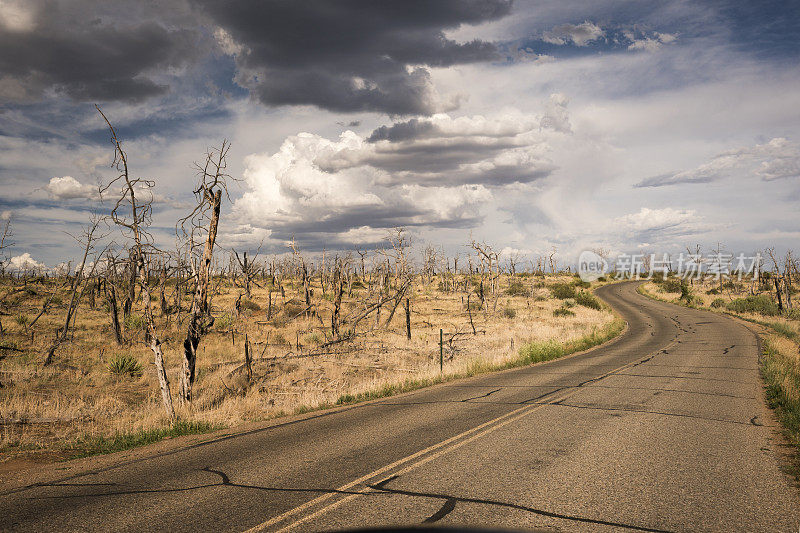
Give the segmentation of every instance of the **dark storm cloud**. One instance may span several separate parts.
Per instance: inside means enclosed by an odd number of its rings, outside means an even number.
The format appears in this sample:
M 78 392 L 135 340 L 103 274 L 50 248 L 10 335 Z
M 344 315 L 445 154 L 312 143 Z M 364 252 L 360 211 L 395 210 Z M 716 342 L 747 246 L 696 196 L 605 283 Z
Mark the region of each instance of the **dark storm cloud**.
M 146 14 L 132 7 L 127 17 L 122 5 L 116 13 L 107 11 L 114 3 L 97 4 L 86 2 L 13 2 L 2 7 L 5 11 L 0 26 L 0 102 L 35 101 L 51 90 L 76 100 L 137 101 L 165 93 L 169 87 L 156 79 L 155 71 L 184 65 L 196 55 L 199 35 L 195 29 L 168 28 L 160 20 Z M 95 13 L 102 5 L 103 12 L 100 17 Z
M 440 67 L 494 59 L 498 56 L 494 44 L 477 40 L 461 43 L 445 38 L 444 30 L 501 18 L 510 12 L 511 0 L 445 0 L 434 2 L 422 0 L 391 1 L 352 0 L 332 3 L 321 1 L 306 2 L 243 0 L 222 3 L 210 0 L 194 0 L 194 4 L 202 7 L 211 20 L 225 30 L 237 52 L 238 83 L 249 88 L 260 101 L 268 105 L 295 105 L 308 104 L 335 111 L 376 111 L 394 114 L 430 114 L 441 107 L 425 66 Z
M 415 228 L 419 227 L 449 229 L 469 229 L 477 227 L 483 222 L 484 217 L 479 215 L 462 217 L 454 219 L 437 219 L 435 215 L 426 211 L 416 211 L 407 206 L 403 209 L 396 209 L 391 212 L 386 213 L 373 209 L 359 209 L 351 212 L 334 215 L 322 225 L 317 222 L 306 222 L 281 224 L 271 227 L 270 240 L 284 242 L 293 238 L 303 250 L 318 251 L 325 249 L 348 249 L 353 247 L 354 243 L 341 237 L 342 233 L 352 229 L 366 226 L 371 229 L 381 229 L 390 230 L 397 227 Z M 359 242 L 359 246 L 373 247 L 381 243 L 381 238 L 376 240 Z
M 490 60 L 498 57 L 495 44 L 477 40 L 461 43 L 445 38 L 444 30 L 503 17 L 510 12 L 511 0 L 382 1 L 302 2 L 247 0 L 220 2 L 208 0 L 177 0 L 167 3 L 82 0 L 9 0 L 0 16 L 0 103 L 35 102 L 59 93 L 77 101 L 113 101 L 138 102 L 168 93 L 174 86 L 182 68 L 205 72 L 207 78 L 214 78 L 205 58 L 218 55 L 235 58 L 236 72 L 228 76 L 266 105 L 312 105 L 335 111 L 377 111 L 395 114 L 427 114 L 456 105 L 440 98 L 433 86 L 428 68 Z
M 463 216 L 451 218 L 443 218 L 429 210 L 421 209 L 407 203 L 391 207 L 381 206 L 362 206 L 325 214 L 322 220 L 289 221 L 281 223 L 276 223 L 271 226 L 273 233 L 270 237 L 288 241 L 293 235 L 304 235 L 309 233 L 334 234 L 345 232 L 351 229 L 366 226 L 372 228 L 384 228 L 388 229 L 401 226 L 419 226 L 449 228 L 472 228 L 484 218 L 480 216 Z
M 433 133 L 435 129 L 431 122 L 414 118 L 408 121 L 396 123 L 391 126 L 384 125 L 374 130 L 368 139 L 368 142 L 374 142 L 382 140 L 386 140 L 394 142 L 418 138 L 426 134 Z

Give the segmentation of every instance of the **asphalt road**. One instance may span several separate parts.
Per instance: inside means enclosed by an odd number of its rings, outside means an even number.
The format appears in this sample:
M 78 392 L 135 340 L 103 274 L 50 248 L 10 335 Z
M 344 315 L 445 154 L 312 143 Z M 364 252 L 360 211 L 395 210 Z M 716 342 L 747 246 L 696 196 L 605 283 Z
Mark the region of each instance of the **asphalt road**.
M 632 282 L 604 287 L 597 292 L 628 321 L 629 329 L 620 339 L 584 354 L 529 367 L 470 378 L 379 401 L 309 415 L 194 444 L 150 449 L 36 471 L 0 484 L 0 529 L 24 531 L 77 530 L 325 530 L 394 524 L 478 525 L 520 529 L 619 531 L 798 531 L 800 527 L 800 491 L 782 471 L 776 425 L 764 404 L 756 336 L 741 324 L 722 316 L 651 301 L 637 294 Z

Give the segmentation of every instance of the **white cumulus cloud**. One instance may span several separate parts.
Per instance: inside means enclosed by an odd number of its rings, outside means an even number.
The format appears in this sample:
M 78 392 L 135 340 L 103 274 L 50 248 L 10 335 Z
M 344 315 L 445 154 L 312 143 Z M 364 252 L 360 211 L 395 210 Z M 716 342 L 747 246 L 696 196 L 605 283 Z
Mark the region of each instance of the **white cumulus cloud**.
M 354 243 L 378 242 L 386 228 L 402 226 L 452 228 L 471 228 L 482 220 L 481 207 L 494 199 L 492 190 L 518 183 L 528 183 L 549 176 L 556 168 L 547 156 L 550 149 L 548 141 L 554 130 L 565 131 L 569 128 L 565 96 L 553 95 L 544 116 L 511 112 L 489 117 L 479 115 L 455 117 L 444 114 L 398 122 L 378 128 L 365 137 L 347 129 L 336 140 L 309 133 L 300 133 L 286 138 L 277 152 L 252 154 L 246 158 L 243 176 L 247 190 L 234 204 L 233 213 L 243 233 L 252 234 L 255 227 L 270 230 L 269 239 L 275 243 L 302 234 L 315 247 L 335 242 Z
M 31 257 L 30 253 L 27 252 L 20 255 L 12 257 L 9 261 L 9 266 L 11 270 L 31 270 L 45 268 L 44 264 L 37 261 Z
M 52 197 L 60 200 L 73 199 L 83 199 L 96 200 L 100 198 L 99 189 L 90 185 L 82 184 L 75 178 L 69 175 L 61 177 L 52 177 L 49 182 L 43 189 Z

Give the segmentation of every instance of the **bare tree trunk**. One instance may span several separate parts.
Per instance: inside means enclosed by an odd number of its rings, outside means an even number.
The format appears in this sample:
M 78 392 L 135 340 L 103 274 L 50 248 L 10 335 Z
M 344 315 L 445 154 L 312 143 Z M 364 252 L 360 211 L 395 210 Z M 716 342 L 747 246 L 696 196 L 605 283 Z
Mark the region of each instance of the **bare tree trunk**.
M 208 299 L 209 273 L 213 255 L 213 249 L 217 233 L 221 204 L 222 190 L 217 190 L 209 200 L 211 204 L 211 217 L 208 228 L 208 232 L 203 254 L 197 274 L 197 284 L 194 296 L 187 334 L 184 344 L 184 355 L 182 367 L 180 389 L 180 400 L 186 404 L 192 400 L 192 388 L 195 377 L 196 352 L 201 336 L 208 326 L 204 323 L 208 314 Z
M 89 224 L 86 230 L 85 236 L 86 240 L 83 257 L 74 279 L 71 290 L 71 294 L 63 328 L 57 330 L 54 340 L 45 353 L 43 360 L 43 365 L 47 366 L 51 363 L 57 349 L 67 338 L 71 324 L 76 313 L 80 298 L 79 291 L 87 258 L 93 246 L 94 233 L 99 224 L 99 219 L 93 219 Z M 96 262 L 92 268 L 92 276 L 96 267 Z
M 165 293 L 166 289 L 167 275 L 167 268 L 165 264 L 162 264 L 161 268 L 160 277 L 160 303 L 161 315 L 162 317 L 167 315 L 168 307 Z
M 308 317 L 311 306 L 310 292 L 309 287 L 309 281 L 308 270 L 304 261 L 302 264 L 302 277 L 303 283 L 305 304 L 306 306 L 305 316 Z
M 333 281 L 335 293 L 334 306 L 334 310 L 331 321 L 332 335 L 338 340 L 340 336 L 339 331 L 339 320 L 341 304 L 344 289 L 344 285 L 339 265 L 337 265 L 334 272 Z
M 472 316 L 470 300 L 471 293 L 467 293 L 467 307 L 470 324 L 471 327 L 473 332 L 473 336 L 477 334 L 475 326 L 473 320 L 473 316 Z
M 128 272 L 129 276 L 128 285 L 128 291 L 123 308 L 123 314 L 126 319 L 129 316 L 135 299 L 135 289 L 137 277 L 137 271 L 139 259 L 138 260 L 136 247 L 132 247 L 129 253 L 129 268 Z
M 407 339 L 411 341 L 411 318 L 410 303 L 410 299 L 406 297 L 405 302 L 406 328 L 407 332 Z
M 120 322 L 119 320 L 118 307 L 115 288 L 113 284 L 107 281 L 106 286 L 107 300 L 112 320 L 112 324 L 115 336 L 115 339 L 118 345 L 122 345 L 123 341 Z
M 161 349 L 161 344 L 155 328 L 155 323 L 151 306 L 151 297 L 148 285 L 148 278 L 147 269 L 144 264 L 142 255 L 138 254 L 141 262 L 140 277 L 141 293 L 149 342 L 149 346 L 154 355 L 154 359 L 162 397 L 162 402 L 166 412 L 170 418 L 174 418 L 175 414 L 168 380 L 164 366 L 163 353 Z
M 245 351 L 245 361 L 247 376 L 248 386 L 252 384 L 252 357 L 249 340 L 247 334 L 245 334 L 244 353 Z
M 130 178 L 127 157 L 110 122 L 97 105 L 95 106 L 108 125 L 115 148 L 114 166 L 120 171 L 120 175 L 109 183 L 101 192 L 110 188 L 113 184 L 124 182 L 122 199 L 118 200 L 110 215 L 114 223 L 131 231 L 133 235 L 134 245 L 130 252 L 130 265 L 129 292 L 125 304 L 125 311 L 129 313 L 135 297 L 135 284 L 138 270 L 147 329 L 147 337 L 152 351 L 162 394 L 163 405 L 169 417 L 174 418 L 174 411 L 163 360 L 163 355 L 156 331 L 151 305 L 151 298 L 149 290 L 149 273 L 146 267 L 143 249 L 150 207 L 149 203 L 140 204 L 136 198 L 136 192 L 142 185 L 147 189 L 153 186 L 151 182 L 140 178 Z M 118 210 L 127 197 L 131 210 L 131 216 L 129 220 L 119 216 Z

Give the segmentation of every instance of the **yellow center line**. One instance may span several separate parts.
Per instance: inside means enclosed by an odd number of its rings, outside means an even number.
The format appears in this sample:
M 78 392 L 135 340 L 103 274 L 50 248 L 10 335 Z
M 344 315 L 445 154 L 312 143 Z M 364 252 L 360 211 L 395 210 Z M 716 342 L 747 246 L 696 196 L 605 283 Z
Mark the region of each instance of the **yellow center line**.
M 245 533 L 253 533 L 262 531 L 310 508 L 314 507 L 340 495 L 341 492 L 347 491 L 371 479 L 404 465 L 432 452 L 436 452 L 415 462 L 396 472 L 395 475 L 399 475 L 425 464 L 438 457 L 490 433 L 535 411 L 551 403 L 561 401 L 578 392 L 580 387 L 570 391 L 550 400 L 546 403 L 527 405 L 495 418 L 447 439 L 371 472 L 359 478 L 339 487 L 332 492 L 325 494 L 287 511 L 247 530 Z M 285 526 L 277 531 L 286 531 L 296 527 L 364 493 L 360 492 L 348 495 L 317 510 Z M 603 374 L 591 381 L 597 381 L 635 365 L 648 358 L 649 356 L 624 365 Z

